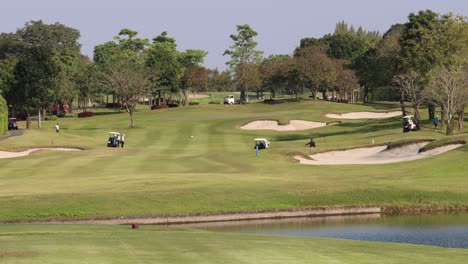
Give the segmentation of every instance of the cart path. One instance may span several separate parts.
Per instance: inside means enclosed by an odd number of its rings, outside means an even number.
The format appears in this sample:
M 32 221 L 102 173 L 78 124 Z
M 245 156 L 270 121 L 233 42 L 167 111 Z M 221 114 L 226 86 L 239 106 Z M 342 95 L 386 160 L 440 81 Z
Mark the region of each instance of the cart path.
M 8 135 L 0 137 L 0 142 L 5 140 L 11 137 L 18 136 L 19 136 L 23 135 L 23 131 L 21 130 L 10 130 L 9 132 L 8 130 Z

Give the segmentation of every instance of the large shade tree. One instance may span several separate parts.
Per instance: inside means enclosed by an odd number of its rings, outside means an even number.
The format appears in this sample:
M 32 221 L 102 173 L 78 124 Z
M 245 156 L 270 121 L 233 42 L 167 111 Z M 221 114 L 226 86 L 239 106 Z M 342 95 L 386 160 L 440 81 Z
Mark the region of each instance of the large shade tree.
M 325 93 L 329 88 L 333 88 L 336 80 L 336 74 L 333 62 L 328 56 L 326 52 L 326 49 L 320 46 L 310 46 L 305 48 L 298 50 L 295 55 L 297 59 L 296 61 L 302 83 L 306 85 L 311 90 L 311 95 L 315 100 L 317 97 L 317 92 L 321 90 Z
M 102 73 L 102 77 L 103 85 L 107 87 L 120 101 L 130 116 L 130 128 L 135 127 L 135 120 L 134 115 L 138 101 L 147 94 L 149 83 L 149 75 L 144 65 L 145 61 L 145 49 L 148 44 L 148 40 L 137 37 L 137 32 L 129 29 L 123 29 L 119 32 L 119 36 L 115 38 L 116 42 L 108 42 L 97 46 L 94 53 Z
M 223 55 L 228 55 L 231 59 L 226 64 L 234 73 L 236 82 L 241 92 L 241 100 L 249 100 L 246 96 L 246 92 L 250 85 L 256 85 L 258 88 L 259 82 L 258 66 L 262 60 L 263 52 L 255 49 L 258 43 L 252 39 L 259 34 L 247 24 L 243 25 L 237 25 L 237 34 L 230 35 L 230 37 L 234 43 L 230 48 L 225 51 Z

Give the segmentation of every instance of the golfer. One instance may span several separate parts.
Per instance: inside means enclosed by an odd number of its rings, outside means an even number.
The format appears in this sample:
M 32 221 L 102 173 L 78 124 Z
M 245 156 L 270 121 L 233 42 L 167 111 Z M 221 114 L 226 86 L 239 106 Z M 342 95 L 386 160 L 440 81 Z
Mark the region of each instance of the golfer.
M 433 122 L 435 130 L 436 131 L 438 131 L 438 128 L 439 118 L 437 114 L 434 118 Z
M 311 141 L 307 143 L 304 145 L 309 145 L 311 151 L 312 150 L 314 149 L 316 145 L 315 146 L 315 142 L 312 137 L 310 140 Z
M 121 148 L 124 148 L 125 138 L 125 134 L 122 134 L 120 141 Z
M 59 133 L 59 128 L 60 130 L 59 123 L 58 123 L 55 125 L 56 133 Z

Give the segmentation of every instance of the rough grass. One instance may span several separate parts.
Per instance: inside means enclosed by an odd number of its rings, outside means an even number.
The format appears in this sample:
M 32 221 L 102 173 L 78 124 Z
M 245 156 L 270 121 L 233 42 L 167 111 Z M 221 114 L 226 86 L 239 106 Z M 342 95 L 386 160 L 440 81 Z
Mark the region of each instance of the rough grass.
M 341 239 L 284 237 L 228 233 L 218 233 L 196 230 L 190 230 L 153 226 L 142 226 L 136 231 L 127 226 L 33 225 L 1 225 L 0 230 L 0 263 L 163 263 L 167 264 L 178 263 L 320 263 L 458 263 L 466 263 L 468 259 L 468 251 L 464 249 L 456 249 L 400 244 L 345 240 Z
M 87 218 L 216 212 L 294 208 L 334 205 L 374 205 L 404 207 L 425 206 L 459 206 L 468 204 L 467 146 L 429 159 L 386 165 L 306 166 L 299 165 L 289 153 L 311 154 L 306 144 L 312 136 L 317 144 L 316 151 L 322 151 L 383 143 L 416 138 L 440 139 L 447 138 L 441 133 L 434 132 L 429 121 L 418 132 L 401 134 L 401 118 L 370 120 L 346 120 L 339 124 L 310 130 L 289 132 L 240 130 L 240 126 L 252 120 L 291 120 L 336 121 L 324 117 L 325 113 L 384 110 L 386 105 L 371 106 L 335 103 L 302 99 L 301 102 L 272 105 L 257 103 L 230 106 L 202 104 L 195 107 L 183 107 L 152 111 L 142 105 L 135 114 L 137 128 L 129 129 L 129 117 L 127 113 L 117 110 L 94 108 L 95 116 L 84 119 L 70 117 L 60 119 L 61 132 L 57 134 L 54 129 L 55 122 L 45 121 L 42 129 L 27 130 L 23 136 L 10 138 L 0 143 L 1 150 L 22 150 L 32 147 L 66 146 L 84 148 L 83 152 L 63 153 L 40 151 L 26 157 L 0 160 L 0 220 L 59 218 Z M 118 131 L 127 135 L 125 149 L 106 148 L 108 131 Z M 259 157 L 255 157 L 253 138 L 264 137 L 272 140 L 271 149 L 260 151 Z
M 440 147 L 441 147 L 454 144 L 466 144 L 468 140 L 468 135 L 466 134 L 462 134 L 464 135 L 457 135 L 450 137 L 444 138 L 434 141 L 420 149 L 420 152 L 424 152 L 433 149 Z

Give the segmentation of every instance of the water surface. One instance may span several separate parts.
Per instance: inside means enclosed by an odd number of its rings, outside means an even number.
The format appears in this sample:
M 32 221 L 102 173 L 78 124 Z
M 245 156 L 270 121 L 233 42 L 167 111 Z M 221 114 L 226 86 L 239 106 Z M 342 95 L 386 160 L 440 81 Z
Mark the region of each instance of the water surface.
M 374 241 L 404 243 L 455 248 L 468 248 L 468 213 L 461 214 L 425 215 L 381 216 L 377 214 L 350 216 L 310 217 L 297 218 L 239 221 L 210 223 L 203 223 L 183 225 L 187 227 L 209 230 L 219 232 L 231 232 L 287 236 L 341 238 L 346 239 Z

